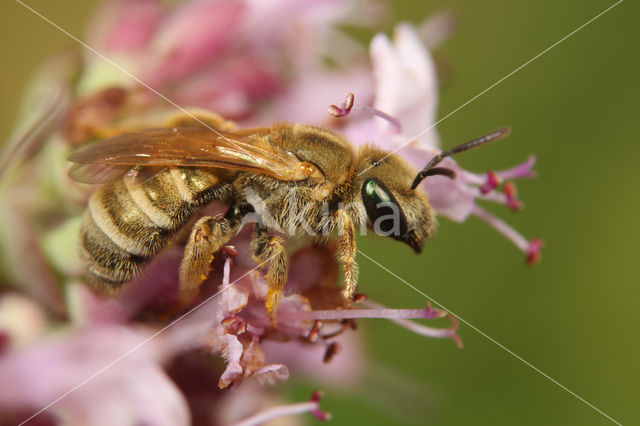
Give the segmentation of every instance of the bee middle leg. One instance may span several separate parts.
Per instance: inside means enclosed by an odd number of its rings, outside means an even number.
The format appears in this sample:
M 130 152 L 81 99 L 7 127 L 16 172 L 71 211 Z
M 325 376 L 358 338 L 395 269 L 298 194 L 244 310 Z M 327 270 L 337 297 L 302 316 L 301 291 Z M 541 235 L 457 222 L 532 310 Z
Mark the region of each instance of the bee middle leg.
M 282 294 L 282 290 L 287 280 L 288 272 L 288 258 L 286 253 L 284 241 L 281 237 L 267 234 L 263 228 L 257 228 L 255 236 L 251 244 L 253 255 L 253 259 L 261 266 L 265 265 L 268 267 L 267 278 L 268 289 L 267 300 L 265 304 L 272 325 L 275 325 L 277 308 Z
M 203 281 L 208 277 L 214 253 L 230 240 L 232 232 L 232 227 L 228 219 L 221 217 L 202 217 L 194 225 L 185 248 L 184 255 L 179 270 L 179 298 L 181 306 L 187 306 L 197 294 Z
M 358 266 L 355 260 L 356 254 L 356 250 L 355 229 L 351 218 L 346 210 L 339 210 L 337 215 L 339 227 L 339 240 L 337 250 L 337 256 L 339 260 L 343 265 L 344 273 L 344 286 L 342 293 L 346 302 L 350 304 L 357 290 Z

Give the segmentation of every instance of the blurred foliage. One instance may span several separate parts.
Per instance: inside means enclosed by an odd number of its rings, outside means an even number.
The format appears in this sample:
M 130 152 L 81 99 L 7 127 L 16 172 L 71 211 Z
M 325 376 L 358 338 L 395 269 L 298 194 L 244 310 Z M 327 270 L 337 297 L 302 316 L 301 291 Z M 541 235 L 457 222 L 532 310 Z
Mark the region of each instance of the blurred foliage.
M 499 169 L 524 159 L 530 153 L 537 154 L 539 178 L 518 185 L 527 207 L 519 213 L 497 212 L 529 237 L 541 236 L 546 242 L 541 263 L 531 269 L 523 266 L 523 255 L 483 223 L 473 219 L 461 225 L 442 219 L 438 234 L 419 257 L 393 242 L 373 237 L 359 240 L 363 251 L 443 305 L 620 422 L 627 424 L 640 423 L 635 394 L 639 375 L 640 341 L 637 337 L 639 287 L 636 260 L 640 238 L 637 160 L 640 156 L 636 115 L 640 110 L 638 38 L 639 4 L 627 0 L 438 125 L 445 148 L 508 123 L 515 130 L 506 142 L 458 158 L 462 166 L 471 170 Z M 465 349 L 460 352 L 452 342 L 421 338 L 384 321 L 373 320 L 359 323 L 367 336 L 373 371 L 366 387 L 358 394 L 329 389 L 322 406 L 334 414 L 333 424 L 545 424 L 608 424 L 607 419 L 468 326 L 460 327 Z M 456 32 L 435 54 L 445 70 L 439 116 L 447 114 L 613 4 L 613 0 L 515 2 L 502 0 L 475 1 L 468 0 L 417 2 L 406 0 L 393 2 L 391 22 L 402 20 L 418 22 L 435 11 L 452 10 L 460 20 Z M 8 135 L 29 76 L 49 54 L 68 47 L 76 47 L 75 42 L 19 4 L 10 0 L 2 4 L 0 34 L 3 56 L 0 113 L 0 135 Z M 426 299 L 361 256 L 361 291 L 394 307 L 422 307 Z M 81 38 L 94 2 L 32 0 L 27 3 L 69 32 Z M 313 384 L 293 383 L 290 388 L 296 401 L 306 399 Z

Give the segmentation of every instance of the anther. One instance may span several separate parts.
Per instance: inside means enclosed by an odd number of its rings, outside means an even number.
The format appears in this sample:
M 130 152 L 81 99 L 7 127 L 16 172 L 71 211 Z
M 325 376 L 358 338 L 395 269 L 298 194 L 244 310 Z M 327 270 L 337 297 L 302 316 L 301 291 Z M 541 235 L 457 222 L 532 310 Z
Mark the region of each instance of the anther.
M 340 352 L 341 348 L 337 342 L 331 342 L 333 343 L 329 344 L 326 350 L 324 355 L 323 360 L 324 363 L 328 363 L 332 360 L 334 356 Z
M 320 400 L 324 397 L 324 393 L 320 390 L 316 390 L 311 394 L 310 402 L 315 403 L 318 407 L 310 411 L 311 414 L 318 419 L 324 421 L 331 420 L 331 413 L 326 412 L 319 409 L 319 405 Z
M 312 329 L 310 330 L 308 335 L 307 337 L 308 341 L 312 343 L 316 342 L 319 335 L 319 332 L 323 324 L 321 320 L 315 320 Z
M 542 239 L 538 238 L 533 238 L 529 243 L 527 250 L 526 265 L 531 266 L 538 262 L 541 256 L 540 251 L 542 247 L 543 243 Z
M 485 184 L 480 187 L 480 191 L 482 194 L 486 194 L 494 190 L 498 187 L 500 183 L 500 179 L 496 173 L 492 171 L 488 171 L 487 174 L 487 179 Z
M 242 317 L 238 316 L 232 316 L 224 318 L 221 322 L 227 334 L 238 335 L 244 333 L 246 330 L 246 321 Z
M 366 294 L 362 293 L 355 293 L 353 297 L 353 302 L 356 303 L 361 303 L 366 301 L 367 299 L 367 298 Z
M 332 333 L 327 334 L 323 335 L 322 336 L 323 339 L 330 339 L 334 338 L 343 333 L 349 330 L 353 330 L 357 329 L 357 325 L 356 320 L 351 318 L 352 319 L 346 319 L 342 320 L 340 329 Z
M 344 102 L 339 106 L 333 104 L 328 107 L 329 114 L 337 118 L 342 117 L 348 115 L 353 107 L 354 103 L 354 97 L 353 93 L 348 93 L 346 97 Z
M 512 182 L 506 182 L 503 186 L 503 192 L 506 197 L 506 203 L 509 208 L 514 211 L 518 211 L 522 207 L 522 203 L 517 199 L 517 192 L 515 184 Z
M 401 133 L 402 127 L 399 120 L 388 114 L 375 108 L 368 106 L 355 106 L 356 109 L 370 114 L 383 119 L 392 125 L 394 133 Z M 339 106 L 333 104 L 328 107 L 328 113 L 336 118 L 343 117 L 349 114 L 354 107 L 354 97 L 353 93 L 348 93 L 343 103 Z
M 233 267 L 234 263 L 233 259 L 238 256 L 238 252 L 233 245 L 226 245 L 221 248 L 221 252 L 222 254 L 225 259 L 229 259 L 230 263 L 230 266 Z M 212 258 L 213 260 L 213 255 Z

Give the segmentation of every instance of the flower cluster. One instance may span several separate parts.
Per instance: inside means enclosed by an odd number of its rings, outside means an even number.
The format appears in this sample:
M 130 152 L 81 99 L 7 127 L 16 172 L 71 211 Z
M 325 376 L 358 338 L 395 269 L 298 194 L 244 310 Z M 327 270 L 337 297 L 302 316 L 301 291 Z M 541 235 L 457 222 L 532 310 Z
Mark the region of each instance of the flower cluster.
M 375 19 L 377 9 L 354 12 L 354 4 L 346 1 L 254 0 L 197 0 L 170 7 L 158 0 L 107 1 L 96 14 L 87 43 L 113 63 L 85 51 L 79 63 L 66 56 L 57 61 L 58 78 L 46 77 L 44 107 L 12 151 L 30 154 L 7 175 L 0 192 L 12 207 L 0 216 L 2 250 L 9 261 L 5 277 L 30 297 L 7 290 L 0 294 L 0 423 L 25 419 L 37 413 L 39 420 L 72 424 L 219 424 L 224 423 L 257 424 L 275 417 L 307 412 L 323 420 L 329 416 L 318 407 L 319 393 L 314 393 L 309 402 L 285 404 L 263 388 L 284 382 L 293 373 L 323 384 L 354 384 L 363 376 L 367 361 L 357 334 L 352 333 L 358 318 L 387 318 L 423 336 L 451 339 L 460 347 L 456 318 L 427 304 L 424 309 L 389 309 L 359 294 L 354 306 L 347 306 L 336 283 L 339 273 L 334 246 L 301 245 L 290 256 L 290 272 L 274 328 L 265 310 L 267 281 L 250 257 L 250 227 L 246 227 L 215 256 L 212 270 L 191 310 L 176 313 L 178 270 L 183 247 L 171 246 L 153 259 L 144 274 L 117 299 L 102 298 L 83 285 L 82 269 L 74 253 L 82 207 L 91 191 L 66 178 L 64 157 L 72 146 L 130 129 L 158 126 L 179 105 L 189 111 L 212 110 L 244 127 L 278 121 L 307 122 L 335 128 L 357 146 L 369 143 L 395 153 L 420 169 L 440 150 L 435 130 L 437 81 L 434 63 L 417 30 L 408 24 L 397 26 L 393 43 L 384 35 L 377 35 L 370 44 L 370 64 L 365 50 L 336 29 L 336 23 L 362 24 L 363 17 Z M 463 222 L 470 214 L 481 218 L 513 241 L 532 264 L 539 256 L 540 240 L 528 241 L 510 227 L 475 204 L 478 199 L 499 202 L 512 209 L 521 208 L 511 179 L 532 177 L 533 158 L 509 170 L 476 174 L 461 169 L 452 159 L 443 160 L 458 178 L 435 176 L 421 184 L 438 214 Z M 450 30 L 441 16 L 425 24 L 422 32 L 439 43 Z M 433 329 L 413 320 L 427 320 L 448 317 L 450 327 Z M 346 93 L 355 93 L 343 105 L 332 105 Z M 213 203 L 205 212 L 209 215 L 226 207 Z

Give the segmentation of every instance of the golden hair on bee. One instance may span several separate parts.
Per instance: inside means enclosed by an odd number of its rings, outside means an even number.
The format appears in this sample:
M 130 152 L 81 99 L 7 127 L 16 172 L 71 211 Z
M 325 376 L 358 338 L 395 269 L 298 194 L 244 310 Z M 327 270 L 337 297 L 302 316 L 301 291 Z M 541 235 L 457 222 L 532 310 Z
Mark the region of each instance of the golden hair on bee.
M 81 228 L 79 250 L 91 284 L 102 294 L 117 295 L 128 282 L 141 273 L 149 260 L 174 240 L 181 230 L 189 231 L 179 272 L 179 294 L 182 305 L 189 305 L 208 275 L 213 255 L 225 245 L 250 215 L 257 221 L 251 245 L 253 260 L 268 268 L 267 281 L 269 288 L 266 306 L 273 322 L 288 272 L 288 259 L 285 249 L 285 235 L 307 235 L 322 239 L 338 233 L 338 257 L 343 265 L 345 306 L 349 305 L 357 291 L 356 226 L 365 227 L 404 243 L 418 254 L 435 227 L 434 212 L 426 195 L 416 187 L 426 177 L 437 174 L 453 177 L 453 171 L 435 166 L 445 157 L 505 136 L 509 130 L 502 129 L 439 154 L 418 174 L 398 156 L 367 145 L 356 151 L 346 139 L 326 128 L 303 124 L 282 123 L 265 127 L 242 129 L 214 114 L 198 111 L 197 115 L 176 114 L 161 127 L 125 133 L 81 147 L 68 158 L 74 163 L 69 174 L 78 181 L 103 184 L 91 197 Z M 201 208 L 214 201 L 220 201 L 229 206 L 225 216 L 194 218 Z

